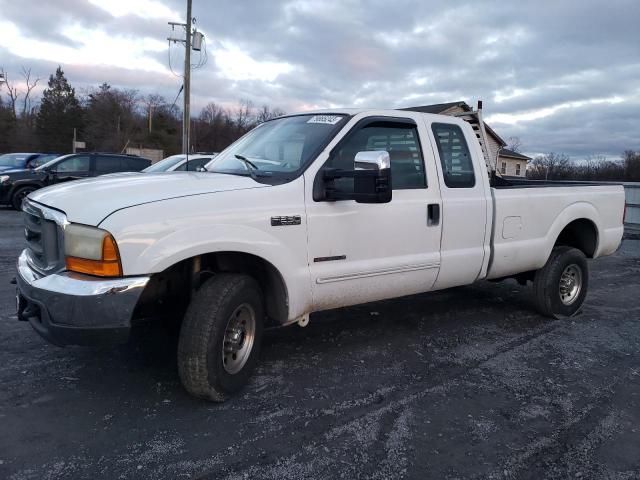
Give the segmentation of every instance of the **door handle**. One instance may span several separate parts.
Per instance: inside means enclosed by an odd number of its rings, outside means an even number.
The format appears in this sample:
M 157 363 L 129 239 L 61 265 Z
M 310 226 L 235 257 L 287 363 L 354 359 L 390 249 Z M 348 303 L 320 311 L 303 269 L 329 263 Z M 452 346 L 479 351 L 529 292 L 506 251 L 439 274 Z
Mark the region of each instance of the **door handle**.
M 428 204 L 427 226 L 438 226 L 440 221 L 440 204 Z

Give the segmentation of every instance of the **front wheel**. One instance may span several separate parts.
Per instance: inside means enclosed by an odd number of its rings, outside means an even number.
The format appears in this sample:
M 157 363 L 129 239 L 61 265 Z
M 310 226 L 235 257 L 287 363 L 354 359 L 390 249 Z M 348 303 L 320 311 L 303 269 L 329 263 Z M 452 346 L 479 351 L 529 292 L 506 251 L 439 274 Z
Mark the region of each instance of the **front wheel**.
M 213 401 L 222 402 L 245 385 L 249 379 L 257 363 L 262 335 L 264 312 L 261 291 L 254 279 L 246 275 L 225 273 L 216 275 L 205 282 L 195 294 L 188 308 L 181 328 L 178 347 L 178 370 L 183 385 L 188 392 L 197 397 Z
M 553 318 L 570 317 L 578 313 L 584 302 L 587 292 L 589 280 L 589 275 L 587 261 L 583 252 L 575 248 L 564 246 L 554 248 L 546 264 L 535 273 L 533 285 L 533 295 L 536 308 L 542 314 Z
M 36 190 L 36 188 L 30 186 L 26 186 L 16 190 L 11 197 L 11 201 L 13 208 L 17 210 L 21 210 L 23 201 L 29 194 Z

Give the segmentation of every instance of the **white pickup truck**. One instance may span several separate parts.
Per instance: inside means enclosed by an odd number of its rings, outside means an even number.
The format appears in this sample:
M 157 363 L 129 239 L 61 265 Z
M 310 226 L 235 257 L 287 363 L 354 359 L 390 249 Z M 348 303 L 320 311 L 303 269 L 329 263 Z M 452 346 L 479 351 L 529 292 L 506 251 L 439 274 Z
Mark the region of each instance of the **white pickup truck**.
M 264 326 L 295 324 L 306 325 L 312 312 L 469 284 L 479 280 L 512 278 L 533 284 L 533 303 L 543 315 L 573 316 L 582 306 L 588 287 L 587 259 L 612 254 L 619 246 L 623 233 L 624 192 L 622 186 L 510 181 L 497 177 L 471 123 L 460 118 L 398 110 L 337 110 L 284 116 L 262 124 L 223 151 L 203 172 L 134 174 L 79 181 L 38 190 L 23 203 L 27 247 L 18 259 L 18 316 L 48 340 L 58 345 L 125 342 L 137 323 L 168 316 L 181 325 L 177 359 L 182 383 L 191 394 L 218 402 L 245 385 L 256 363 Z

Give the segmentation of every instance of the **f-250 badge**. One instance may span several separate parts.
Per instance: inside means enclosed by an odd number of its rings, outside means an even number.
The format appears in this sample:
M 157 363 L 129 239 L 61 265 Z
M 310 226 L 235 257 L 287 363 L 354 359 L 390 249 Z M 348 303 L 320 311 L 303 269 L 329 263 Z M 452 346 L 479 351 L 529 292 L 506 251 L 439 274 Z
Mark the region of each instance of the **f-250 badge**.
M 275 216 L 271 217 L 271 226 L 280 226 L 301 225 L 301 215 L 295 215 L 293 216 Z

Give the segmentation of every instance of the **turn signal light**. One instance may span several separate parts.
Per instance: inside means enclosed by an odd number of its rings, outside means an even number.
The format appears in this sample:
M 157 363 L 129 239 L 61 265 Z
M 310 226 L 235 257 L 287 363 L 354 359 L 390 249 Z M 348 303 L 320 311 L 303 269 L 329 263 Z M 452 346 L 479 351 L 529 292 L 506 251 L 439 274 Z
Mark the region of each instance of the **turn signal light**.
M 67 270 L 91 275 L 106 277 L 115 277 L 122 276 L 122 268 L 116 243 L 114 239 L 111 235 L 105 235 L 102 244 L 102 254 L 100 260 L 95 260 L 69 256 L 66 257 L 66 266 Z

